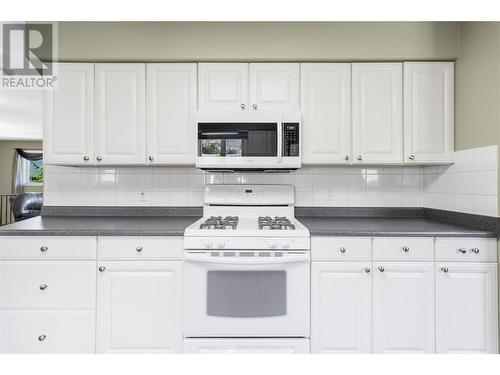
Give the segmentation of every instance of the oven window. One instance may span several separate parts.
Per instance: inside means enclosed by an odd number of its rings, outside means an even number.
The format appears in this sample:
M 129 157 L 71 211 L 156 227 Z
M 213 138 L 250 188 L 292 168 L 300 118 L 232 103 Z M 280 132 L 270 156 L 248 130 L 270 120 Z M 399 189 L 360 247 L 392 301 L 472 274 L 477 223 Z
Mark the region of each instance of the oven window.
M 281 316 L 286 314 L 286 271 L 207 271 L 207 315 L 211 316 L 232 317 L 262 317 Z

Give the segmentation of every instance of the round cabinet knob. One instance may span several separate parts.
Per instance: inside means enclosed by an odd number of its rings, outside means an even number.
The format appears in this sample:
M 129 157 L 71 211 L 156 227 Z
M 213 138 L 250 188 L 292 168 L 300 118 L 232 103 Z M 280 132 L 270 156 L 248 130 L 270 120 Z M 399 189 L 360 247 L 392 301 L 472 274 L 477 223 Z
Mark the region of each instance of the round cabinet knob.
M 269 247 L 273 249 L 277 248 L 277 243 L 275 242 L 271 242 L 270 244 L 269 242 Z
M 448 273 L 448 267 L 443 266 L 442 268 L 441 266 L 441 271 L 445 272 L 443 273 Z
M 345 161 L 349 161 L 350 158 L 347 154 L 344 158 Z
M 225 244 L 226 246 L 225 242 L 219 242 L 217 246 L 220 250 L 221 249 L 225 248 Z
M 47 287 L 47 284 L 43 284 L 39 286 L 39 289 L 43 291 L 43 290 L 47 289 L 48 285 Z
M 360 154 L 357 158 L 358 161 L 362 161 L 362 157 Z
M 466 253 L 466 249 L 464 248 L 460 248 L 456 250 L 458 251 L 457 252 L 464 254 Z
M 246 105 L 242 103 L 240 106 L 240 107 L 243 111 L 246 107 Z
M 96 159 L 98 161 L 102 161 L 102 157 L 101 156 L 97 156 Z
M 470 251 L 475 254 L 479 254 L 480 251 L 479 248 L 471 248 Z
M 149 156 L 148 159 L 148 160 L 152 162 L 154 160 L 153 156 Z
M 48 247 L 46 246 L 41 246 L 40 249 L 41 252 L 46 252 L 48 249 Z
M 98 268 L 99 272 L 103 272 L 107 269 L 105 268 L 107 267 L 101 266 Z
M 365 267 L 364 270 L 365 273 L 370 273 L 371 271 L 371 269 L 369 267 Z
M 380 272 L 384 272 L 385 270 L 385 268 L 381 266 L 379 266 L 378 269 Z
M 281 245 L 281 247 L 285 249 L 290 248 L 290 243 L 288 242 L 283 242 Z
M 402 251 L 407 252 L 409 252 L 410 249 L 408 248 L 410 247 L 404 246 L 402 247 Z
M 47 335 L 43 334 L 39 336 L 38 337 L 38 341 L 39 341 L 41 342 L 46 340 L 46 336 Z
M 141 246 L 137 246 L 136 251 L 138 252 L 142 252 L 143 251 L 143 247 Z
M 346 249 L 343 247 L 342 246 L 339 250 L 342 254 L 346 253 Z
M 257 104 L 253 104 L 252 108 L 255 110 L 257 110 L 258 106 Z
M 415 159 L 415 155 L 411 155 L 407 158 L 409 158 L 409 160 L 414 160 Z
M 89 161 L 89 157 L 88 156 L 84 156 L 83 159 L 85 161 Z

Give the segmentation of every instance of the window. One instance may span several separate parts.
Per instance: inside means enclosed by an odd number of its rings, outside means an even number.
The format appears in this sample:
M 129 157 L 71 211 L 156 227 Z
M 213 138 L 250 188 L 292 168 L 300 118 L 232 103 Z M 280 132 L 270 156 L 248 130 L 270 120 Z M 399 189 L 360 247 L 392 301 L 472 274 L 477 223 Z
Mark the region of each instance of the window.
M 22 159 L 23 165 L 23 186 L 38 185 L 42 185 L 44 176 L 43 171 L 43 159 L 35 161 L 30 161 L 26 159 Z

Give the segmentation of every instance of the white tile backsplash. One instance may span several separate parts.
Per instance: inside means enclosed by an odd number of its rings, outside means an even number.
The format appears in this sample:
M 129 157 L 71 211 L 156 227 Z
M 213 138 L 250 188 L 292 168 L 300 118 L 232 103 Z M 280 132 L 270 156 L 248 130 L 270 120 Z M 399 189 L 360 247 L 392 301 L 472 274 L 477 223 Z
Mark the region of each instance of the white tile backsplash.
M 45 205 L 159 206 L 202 206 L 204 184 L 295 184 L 297 206 L 388 207 L 427 207 L 496 216 L 498 200 L 497 146 L 490 146 L 456 152 L 456 162 L 453 166 L 351 167 L 306 166 L 292 173 L 209 173 L 193 168 L 163 167 L 98 167 L 45 166 Z

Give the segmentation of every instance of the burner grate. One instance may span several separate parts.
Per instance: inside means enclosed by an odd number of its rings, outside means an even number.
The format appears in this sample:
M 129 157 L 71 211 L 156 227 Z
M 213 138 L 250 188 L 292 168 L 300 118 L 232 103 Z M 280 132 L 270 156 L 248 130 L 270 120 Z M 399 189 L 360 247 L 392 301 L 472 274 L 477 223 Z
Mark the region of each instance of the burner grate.
M 295 225 L 291 223 L 289 219 L 285 217 L 278 217 L 262 216 L 258 218 L 258 226 L 259 230 L 295 230 Z
M 207 219 L 204 223 L 200 224 L 200 229 L 212 229 L 221 230 L 230 229 L 234 230 L 238 227 L 239 218 L 236 216 L 229 216 L 222 218 L 222 216 L 212 216 Z

